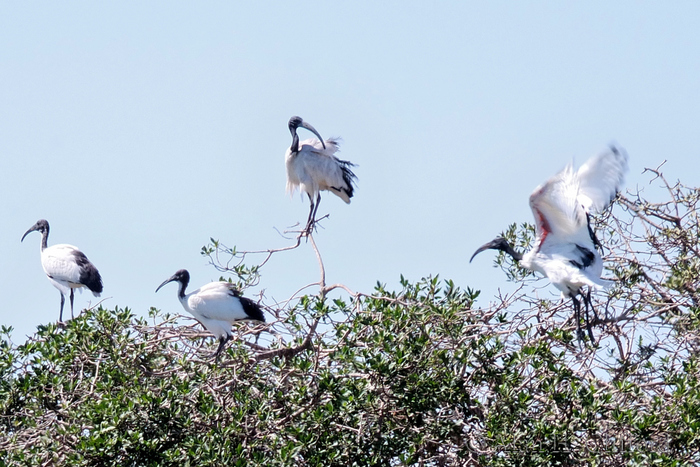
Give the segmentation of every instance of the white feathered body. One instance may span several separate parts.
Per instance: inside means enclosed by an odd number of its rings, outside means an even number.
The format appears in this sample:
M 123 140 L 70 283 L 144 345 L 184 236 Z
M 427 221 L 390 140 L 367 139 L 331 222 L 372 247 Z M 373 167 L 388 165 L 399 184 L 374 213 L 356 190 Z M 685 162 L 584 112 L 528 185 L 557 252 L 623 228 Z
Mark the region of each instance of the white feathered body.
M 194 291 L 179 298 L 185 310 L 192 314 L 206 329 L 219 339 L 231 336 L 233 322 L 242 320 L 253 319 L 244 309 L 244 299 L 254 305 L 248 298 L 238 296 L 229 282 L 211 282 Z
M 51 283 L 63 294 L 68 294 L 71 289 L 79 289 L 82 293 L 82 287 L 89 287 L 92 283 L 93 276 L 88 275 L 87 269 L 93 269 L 96 274 L 97 271 L 87 258 L 77 247 L 66 244 L 57 244 L 46 248 L 41 251 L 41 262 L 43 269 Z M 92 289 L 94 296 L 99 297 L 100 293 Z M 101 282 L 98 289 L 101 291 Z
M 575 296 L 584 285 L 599 289 L 609 286 L 611 282 L 600 279 L 603 269 L 602 258 L 596 249 L 589 226 L 588 216 L 604 209 L 616 195 L 622 184 L 627 167 L 627 156 L 622 150 L 612 149 L 590 159 L 575 172 L 572 163 L 545 183 L 536 188 L 530 197 L 530 204 L 536 223 L 536 235 L 535 246 L 522 256 L 521 264 L 548 277 L 552 284 L 562 292 L 562 296 Z
M 298 188 L 313 200 L 320 191 L 327 190 L 340 197 L 344 202 L 349 203 L 353 193 L 352 179 L 343 168 L 350 164 L 335 157 L 335 153 L 339 150 L 338 139 L 329 139 L 325 141 L 325 150 L 320 140 L 312 138 L 300 142 L 298 153 L 293 154 L 291 149 L 287 149 L 285 157 L 287 173 L 287 192 L 293 194 Z

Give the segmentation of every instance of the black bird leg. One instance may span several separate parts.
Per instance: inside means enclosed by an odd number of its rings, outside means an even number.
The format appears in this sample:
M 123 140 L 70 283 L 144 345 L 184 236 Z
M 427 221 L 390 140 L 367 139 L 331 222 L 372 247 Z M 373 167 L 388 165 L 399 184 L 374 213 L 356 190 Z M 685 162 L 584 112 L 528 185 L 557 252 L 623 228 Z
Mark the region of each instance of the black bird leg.
M 216 352 L 211 356 L 215 358 L 216 364 L 217 362 L 218 364 L 220 355 L 228 341 L 231 340 L 231 336 L 227 335 L 225 339 L 223 336 L 219 339 L 220 343 L 218 347 Z
M 579 300 L 577 299 L 575 295 L 571 295 L 574 307 L 575 314 L 575 318 L 577 329 L 577 337 L 579 341 L 584 341 L 584 334 L 581 327 L 581 308 Z
M 594 307 L 593 306 L 591 300 L 591 291 L 589 287 L 588 293 L 585 295 L 582 294 L 584 300 L 585 310 L 586 316 L 585 314 L 587 330 L 592 345 L 596 344 L 592 331 L 592 327 L 589 318 L 588 311 L 590 307 L 595 317 L 594 324 L 598 322 L 599 319 Z
M 584 300 L 585 310 L 585 319 L 586 327 L 589 338 L 591 342 L 591 344 L 595 345 L 595 341 L 593 335 L 591 325 L 589 318 L 589 303 L 585 295 L 582 294 Z
M 317 198 L 314 209 L 312 219 L 312 225 L 315 224 L 316 220 L 317 211 L 320 204 L 321 196 L 320 189 L 317 194 Z
M 309 195 L 307 194 L 309 198 L 310 202 L 310 210 L 305 229 L 304 229 L 303 233 L 307 235 L 310 233 L 315 204 L 313 198 Z
M 71 314 L 71 319 L 74 319 L 73 305 L 74 301 L 74 290 L 72 287 L 70 290 L 70 296 Z
M 591 288 L 589 287 L 586 297 L 587 302 L 590 306 L 590 307 L 593 312 L 595 319 L 594 324 L 599 323 L 600 319 L 595 309 L 592 304 L 591 297 Z
M 62 314 L 64 306 L 65 300 L 65 298 L 62 292 L 59 291 L 61 297 L 60 308 L 59 323 L 63 322 L 62 321 Z
M 317 210 L 320 203 L 321 196 L 319 191 L 317 195 L 316 201 L 315 203 L 313 199 L 309 194 L 309 199 L 311 204 L 310 209 L 309 215 L 306 226 L 303 232 L 306 235 L 310 235 L 314 227 Z

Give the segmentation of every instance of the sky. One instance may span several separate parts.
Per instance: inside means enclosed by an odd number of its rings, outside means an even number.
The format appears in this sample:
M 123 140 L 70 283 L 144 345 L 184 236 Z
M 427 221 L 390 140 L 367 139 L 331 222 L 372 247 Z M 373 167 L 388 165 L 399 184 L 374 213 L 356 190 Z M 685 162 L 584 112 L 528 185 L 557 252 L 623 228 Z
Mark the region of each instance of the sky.
M 471 253 L 513 223 L 533 222 L 527 199 L 534 188 L 574 159 L 578 165 L 614 141 L 626 149 L 631 159 L 626 188 L 653 191 L 644 168 L 663 165 L 667 178 L 699 186 L 700 130 L 700 2 L 413 2 L 280 2 L 53 2 L 0 2 L 0 282 L 4 287 L 0 324 L 13 326 L 12 342 L 21 343 L 42 324 L 58 320 L 60 296 L 41 270 L 38 232 L 19 239 L 39 219 L 46 218 L 52 226 L 48 244 L 67 243 L 78 246 L 99 269 L 104 281 L 103 307 L 129 307 L 141 317 L 151 308 L 183 314 L 173 284 L 155 293 L 156 287 L 180 268 L 189 269 L 195 288 L 221 276 L 199 252 L 211 237 L 242 250 L 281 248 L 294 243 L 279 232 L 307 219 L 308 199 L 287 196 L 284 155 L 292 140 L 286 124 L 292 115 L 300 115 L 325 137 L 342 137 L 340 157 L 356 163 L 357 190 L 350 206 L 328 192 L 322 198 L 318 216 L 328 214 L 315 238 L 325 264 L 328 283 L 342 283 L 354 291 L 371 293 L 377 280 L 398 291 L 400 274 L 413 281 L 436 273 L 460 286 L 483 290 L 478 305 L 487 306 L 499 289 L 514 289 L 486 253 L 470 264 Z M 276 255 L 262 269 L 260 283 L 244 293 L 252 296 L 264 291 L 266 304 L 286 300 L 300 288 L 319 279 L 319 269 L 310 243 Z M 89 292 L 76 295 L 76 309 L 97 303 Z M 558 292 L 550 285 L 544 291 L 556 299 Z M 313 136 L 300 129 L 301 139 Z

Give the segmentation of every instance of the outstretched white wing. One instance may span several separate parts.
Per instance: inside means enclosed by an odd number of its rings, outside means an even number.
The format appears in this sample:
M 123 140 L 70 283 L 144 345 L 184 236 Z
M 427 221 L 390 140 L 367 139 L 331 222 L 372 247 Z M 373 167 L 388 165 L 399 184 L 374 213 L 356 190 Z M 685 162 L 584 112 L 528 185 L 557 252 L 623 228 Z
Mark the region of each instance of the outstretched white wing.
M 594 213 L 604 210 L 615 197 L 624 182 L 624 176 L 628 169 L 628 157 L 624 149 L 611 146 L 608 150 L 591 158 L 578 169 L 577 176 L 579 183 L 579 201 L 586 211 Z
M 571 241 L 582 236 L 588 236 L 587 226 L 588 222 L 587 214 L 602 211 L 614 198 L 622 185 L 628 166 L 628 158 L 624 150 L 612 146 L 609 150 L 591 158 L 574 173 L 572 163 L 536 189 L 530 197 L 530 204 L 537 225 L 537 235 L 541 243 L 548 235 L 553 234 L 560 238 Z
M 586 225 L 586 217 L 577 200 L 579 185 L 571 164 L 570 164 L 542 185 L 536 188 L 530 196 L 530 204 L 536 223 L 536 233 L 540 243 L 551 234 L 562 238 L 574 236 L 580 229 Z

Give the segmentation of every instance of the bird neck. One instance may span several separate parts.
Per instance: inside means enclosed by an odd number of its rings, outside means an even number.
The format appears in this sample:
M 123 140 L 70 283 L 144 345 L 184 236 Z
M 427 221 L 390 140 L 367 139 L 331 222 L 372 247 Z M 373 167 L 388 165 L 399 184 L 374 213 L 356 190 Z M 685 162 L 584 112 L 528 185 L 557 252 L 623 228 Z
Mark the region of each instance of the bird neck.
M 508 249 L 503 250 L 511 256 L 514 260 L 519 262 L 523 259 L 523 255 L 515 250 L 509 245 L 508 244 Z
M 42 238 L 40 247 L 41 251 L 45 250 L 47 248 L 48 232 L 49 234 L 48 229 L 42 231 Z
M 290 146 L 290 150 L 293 155 L 298 153 L 299 151 L 299 138 L 297 132 L 296 134 L 296 129 L 292 132 L 293 138 L 292 145 Z
M 188 284 L 187 282 L 182 281 L 178 283 L 181 285 L 179 287 L 178 296 L 180 300 L 184 300 L 186 297 L 186 295 L 185 290 Z
M 499 242 L 491 247 L 491 248 L 499 250 L 511 256 L 513 260 L 519 262 L 523 259 L 523 255 L 515 250 L 505 239 L 501 238 Z

